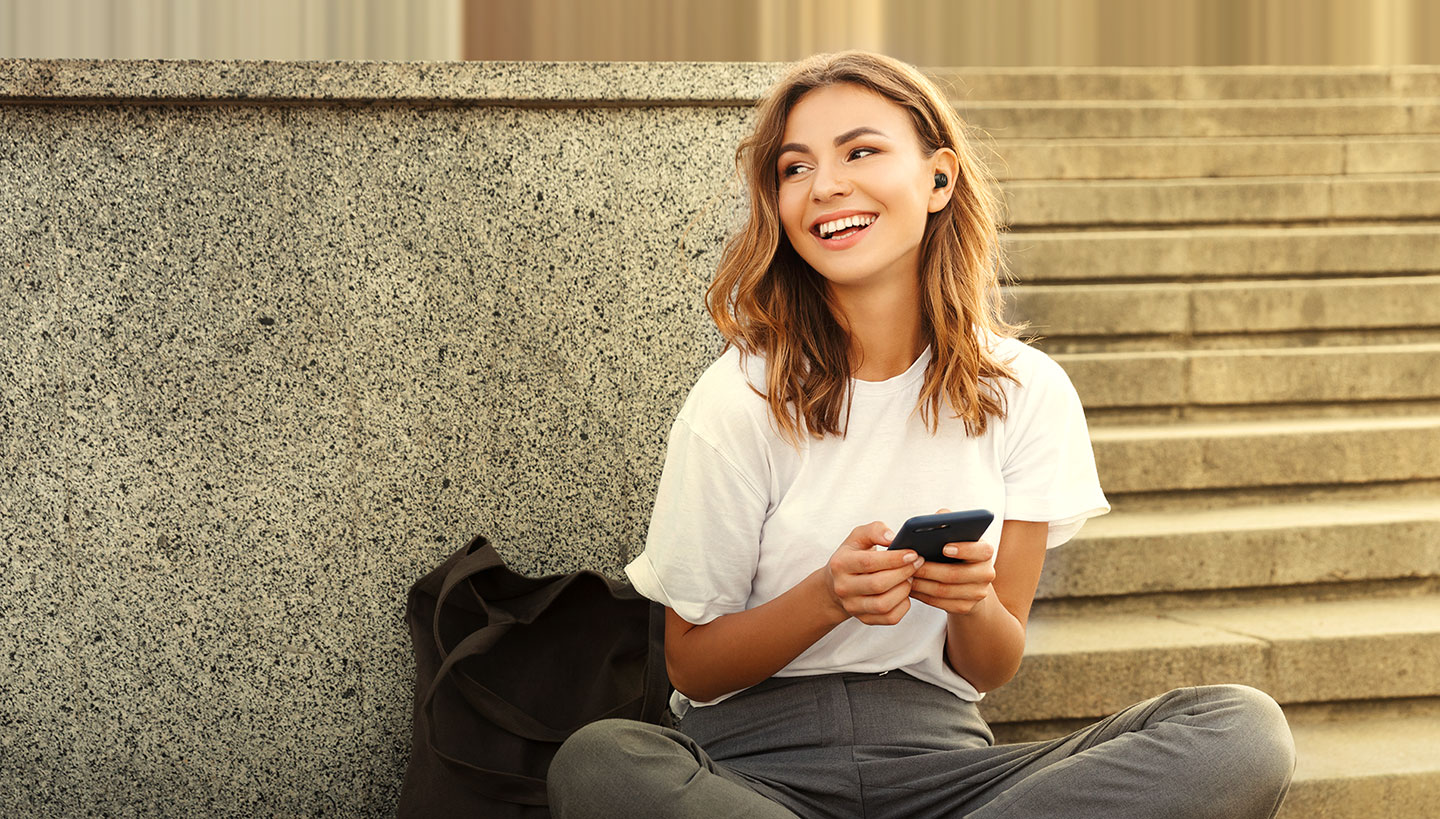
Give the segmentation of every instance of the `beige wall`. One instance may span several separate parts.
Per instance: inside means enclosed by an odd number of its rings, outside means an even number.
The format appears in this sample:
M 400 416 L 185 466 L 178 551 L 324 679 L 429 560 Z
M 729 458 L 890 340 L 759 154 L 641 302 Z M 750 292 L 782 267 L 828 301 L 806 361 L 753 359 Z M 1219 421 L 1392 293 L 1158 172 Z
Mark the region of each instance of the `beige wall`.
M 1440 62 L 1440 3 L 1435 0 L 898 0 L 737 0 L 725 3 L 660 0 L 614 0 L 580 3 L 569 0 L 536 0 L 522 5 L 506 0 L 466 0 L 465 58 L 469 59 L 718 60 L 793 60 L 818 51 L 858 48 L 882 51 L 920 65 L 1229 65 L 1260 64 L 1426 64 Z
M 460 59 L 460 0 L 123 0 L 0 0 L 0 57 L 136 59 L 150 58 L 311 60 L 320 59 L 435 60 Z
M 882 51 L 921 65 L 1219 65 L 1284 64 L 1387 65 L 1440 63 L 1440 0 L 725 0 L 239 0 L 0 0 L 0 56 L 63 58 L 314 59 L 434 60 L 785 61 L 819 51 L 859 48 Z

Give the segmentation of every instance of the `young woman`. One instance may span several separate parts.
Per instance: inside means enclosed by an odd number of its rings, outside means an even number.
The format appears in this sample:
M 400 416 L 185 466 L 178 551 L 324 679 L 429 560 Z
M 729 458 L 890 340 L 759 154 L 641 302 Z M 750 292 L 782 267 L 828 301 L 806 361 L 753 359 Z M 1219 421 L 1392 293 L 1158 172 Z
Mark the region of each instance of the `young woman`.
M 1079 400 L 1063 371 L 1049 357 L 1011 337 L 999 310 L 997 205 L 992 182 L 967 143 L 958 116 L 924 75 L 890 58 L 855 52 L 815 57 L 796 66 L 760 104 L 755 131 L 736 152 L 751 194 L 748 223 L 728 244 L 708 296 L 709 311 L 730 345 L 693 388 L 673 427 L 645 551 L 626 568 L 637 589 L 668 607 L 666 651 L 676 729 L 612 720 L 582 728 L 560 749 L 548 777 L 556 817 L 1191 817 L 1273 817 L 1293 770 L 1293 745 L 1283 715 L 1270 697 L 1240 685 L 1184 689 L 1132 707 L 1068 738 L 996 747 L 975 702 L 1013 677 L 1021 661 L 1028 617 L 1046 550 L 1074 536 L 1086 518 L 1106 512 Z M 964 563 L 925 562 L 911 549 L 888 550 L 892 525 L 945 508 L 991 510 L 996 518 L 982 539 L 945 547 Z

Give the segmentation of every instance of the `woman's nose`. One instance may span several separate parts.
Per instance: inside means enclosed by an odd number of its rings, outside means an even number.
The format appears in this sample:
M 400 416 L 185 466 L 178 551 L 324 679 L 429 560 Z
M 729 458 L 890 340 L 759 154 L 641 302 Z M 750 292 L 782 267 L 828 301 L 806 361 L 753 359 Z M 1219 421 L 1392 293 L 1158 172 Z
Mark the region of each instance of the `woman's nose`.
M 812 177 L 812 196 L 818 201 L 849 193 L 851 189 L 850 183 L 842 167 L 827 165 L 818 166 Z

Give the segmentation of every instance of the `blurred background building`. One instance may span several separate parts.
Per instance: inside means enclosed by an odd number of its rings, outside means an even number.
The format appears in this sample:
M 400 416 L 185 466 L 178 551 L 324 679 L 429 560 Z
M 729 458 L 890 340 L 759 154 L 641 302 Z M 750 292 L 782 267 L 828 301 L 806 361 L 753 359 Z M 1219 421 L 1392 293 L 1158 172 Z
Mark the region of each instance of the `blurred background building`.
M 1440 63 L 1440 0 L 724 0 L 242 0 L 0 0 L 0 57 L 139 59 L 421 60 L 785 61 L 819 51 L 858 48 L 877 50 L 925 66 L 1395 65 Z

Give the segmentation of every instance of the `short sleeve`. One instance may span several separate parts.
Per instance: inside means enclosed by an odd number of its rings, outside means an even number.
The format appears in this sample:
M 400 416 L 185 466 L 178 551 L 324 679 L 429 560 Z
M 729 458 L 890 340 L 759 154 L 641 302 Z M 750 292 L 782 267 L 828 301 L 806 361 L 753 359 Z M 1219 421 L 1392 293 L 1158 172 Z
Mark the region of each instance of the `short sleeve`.
M 745 609 L 758 563 L 761 532 L 768 502 L 755 477 L 757 466 L 732 450 L 728 452 L 700 435 L 682 416 L 673 426 L 644 551 L 626 567 L 627 576 L 640 593 L 673 609 L 683 620 L 700 626 L 722 615 Z
M 1086 519 L 1108 512 L 1110 507 L 1100 486 L 1084 413 L 1077 393 L 1065 372 L 1052 358 L 1027 346 L 1013 364 L 1022 382 L 1009 394 L 1002 471 L 1006 493 L 1006 518 L 1050 523 L 1046 548 L 1054 548 L 1076 535 Z

